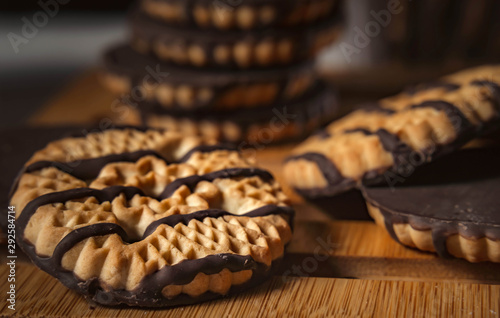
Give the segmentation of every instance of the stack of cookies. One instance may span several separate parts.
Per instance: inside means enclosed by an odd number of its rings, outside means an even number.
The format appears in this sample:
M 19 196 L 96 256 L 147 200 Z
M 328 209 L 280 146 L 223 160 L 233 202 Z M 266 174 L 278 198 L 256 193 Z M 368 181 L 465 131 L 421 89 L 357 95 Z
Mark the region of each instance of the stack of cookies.
M 338 0 L 274 0 L 226 1 L 141 0 L 130 14 L 131 43 L 113 48 L 105 53 L 105 84 L 115 92 L 121 94 L 120 102 L 127 104 L 132 108 L 121 122 L 160 127 L 232 142 L 268 143 L 301 137 L 331 119 L 335 114 L 337 107 L 335 96 L 313 73 L 314 58 L 320 50 L 334 41 L 340 33 L 341 15 Z

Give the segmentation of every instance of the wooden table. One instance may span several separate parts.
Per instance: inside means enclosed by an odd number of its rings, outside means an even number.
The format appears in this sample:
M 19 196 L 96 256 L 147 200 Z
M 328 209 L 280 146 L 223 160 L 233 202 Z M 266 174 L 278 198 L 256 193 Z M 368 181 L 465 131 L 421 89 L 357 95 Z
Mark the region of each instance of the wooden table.
M 336 220 L 332 215 L 333 210 L 343 209 L 343 214 L 349 214 L 350 203 L 356 201 L 355 195 L 345 199 L 343 205 L 330 204 L 330 211 L 322 210 L 302 200 L 288 189 L 297 211 L 294 237 L 288 249 L 284 264 L 273 278 L 259 287 L 242 294 L 193 306 L 159 310 L 99 307 L 92 309 L 82 297 L 67 289 L 55 279 L 35 267 L 23 255 L 18 256 L 16 272 L 16 315 L 34 317 L 118 317 L 122 316 L 133 317 L 240 317 L 283 316 L 287 317 L 358 316 L 391 316 L 498 317 L 500 312 L 500 264 L 484 263 L 472 264 L 460 259 L 444 260 L 433 255 L 406 248 L 394 242 L 385 231 L 370 221 Z M 101 118 L 113 118 L 111 105 L 115 98 L 100 86 L 95 72 L 90 72 L 71 84 L 28 121 L 32 125 L 87 124 Z M 260 165 L 271 170 L 281 180 L 280 163 L 291 146 L 267 147 L 256 155 Z M 6 265 L 6 247 L 2 246 L 2 262 L 0 273 L 2 278 L 1 293 L 5 299 L 7 288 L 5 281 L 9 269 Z M 5 300 L 0 305 L 0 316 L 8 316 L 13 314 Z M 353 214 L 358 207 L 352 204 Z

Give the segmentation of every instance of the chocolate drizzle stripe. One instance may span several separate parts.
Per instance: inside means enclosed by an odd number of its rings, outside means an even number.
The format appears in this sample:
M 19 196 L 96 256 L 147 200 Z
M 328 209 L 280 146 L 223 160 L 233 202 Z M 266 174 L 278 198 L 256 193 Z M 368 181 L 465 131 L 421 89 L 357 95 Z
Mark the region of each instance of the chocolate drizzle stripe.
M 397 166 L 399 158 L 407 158 L 413 149 L 405 143 L 400 140 L 398 136 L 382 128 L 374 132 L 368 130 L 363 128 L 357 128 L 344 131 L 344 133 L 362 133 L 366 136 L 375 135 L 378 137 L 381 144 L 385 151 L 390 152 Z
M 114 130 L 121 130 L 119 131 L 128 130 L 135 130 L 144 133 L 148 131 L 158 131 L 162 132 L 166 130 L 162 128 L 141 126 L 127 125 L 111 125 L 106 127 L 96 126 L 92 127 L 89 129 L 84 129 L 79 132 L 75 132 L 68 134 L 68 137 L 77 138 L 83 138 L 90 134 L 97 133 L 101 133 L 105 131 Z
M 23 168 L 19 173 L 14 182 L 9 194 L 10 199 L 17 189 L 20 179 L 24 173 L 30 173 L 50 167 L 54 167 L 61 171 L 81 180 L 95 179 L 105 165 L 115 162 L 136 162 L 142 157 L 150 155 L 158 157 L 168 163 L 162 156 L 155 151 L 151 150 L 141 150 L 139 151 L 108 155 L 94 158 L 78 160 L 69 162 L 47 161 L 37 161 Z
M 319 153 L 310 152 L 299 155 L 293 156 L 286 158 L 285 162 L 300 160 L 304 160 L 316 163 L 320 169 L 329 185 L 334 185 L 340 183 L 344 178 L 338 169 L 333 162 L 324 155 Z
M 74 161 L 65 163 L 66 162 L 48 161 L 38 161 L 24 168 L 25 172 L 28 173 L 48 167 L 54 167 L 79 179 L 83 180 L 87 180 L 96 178 L 104 166 L 111 163 L 118 162 L 135 162 L 143 157 L 151 155 L 161 159 L 168 163 L 169 162 L 154 150 L 141 150 L 139 151 L 122 153 L 118 154 L 114 154 L 93 158 Z
M 236 147 L 235 147 L 231 145 L 222 144 L 218 144 L 216 145 L 203 145 L 197 146 L 193 148 L 184 155 L 179 161 L 179 162 L 183 163 L 188 161 L 193 154 L 197 152 L 206 153 L 222 150 L 233 151 L 237 151 Z
M 396 111 L 391 109 L 382 107 L 380 103 L 376 102 L 370 102 L 372 103 L 367 103 L 363 104 L 355 109 L 360 110 L 369 113 L 373 112 L 375 113 L 379 113 L 383 114 L 388 115 L 394 114 Z
M 235 148 L 228 145 L 201 145 L 190 149 L 179 161 L 171 162 L 168 161 L 154 150 L 141 150 L 133 152 L 128 152 L 117 154 L 113 154 L 94 158 L 78 160 L 69 162 L 47 161 L 41 161 L 35 162 L 23 168 L 18 174 L 9 193 L 9 198 L 11 198 L 17 189 L 19 184 L 20 179 L 24 173 L 29 173 L 50 167 L 54 167 L 61 171 L 71 175 L 76 178 L 83 180 L 95 179 L 103 168 L 108 164 L 116 162 L 136 162 L 143 157 L 151 155 L 163 160 L 166 164 L 181 163 L 188 161 L 192 154 L 199 152 L 210 152 L 218 150 L 235 150 Z
M 144 196 L 144 194 L 141 190 L 135 187 L 112 186 L 101 190 L 88 188 L 80 188 L 57 192 L 49 193 L 38 197 L 28 203 L 17 220 L 16 221 L 17 226 L 20 230 L 19 234 L 22 240 L 24 239 L 24 232 L 27 225 L 32 216 L 37 210 L 41 206 L 49 204 L 60 203 L 66 202 L 72 200 L 80 199 L 88 197 L 92 197 L 96 198 L 98 202 L 102 203 L 107 201 L 111 202 L 115 198 L 121 194 L 124 194 L 129 201 L 133 196 L 138 195 Z
M 334 163 L 324 155 L 319 153 L 310 152 L 298 155 L 292 156 L 285 159 L 285 163 L 288 162 L 298 160 L 304 160 L 312 162 L 316 164 L 323 175 L 328 184 L 326 187 L 322 188 L 302 189 L 298 188 L 294 189 L 302 195 L 309 197 L 321 197 L 334 195 L 344 190 L 351 188 L 356 184 L 355 180 L 343 177 Z
M 61 267 L 61 262 L 64 255 L 67 252 L 77 244 L 82 241 L 91 237 L 108 235 L 115 234 L 119 235 L 124 242 L 129 242 L 128 236 L 126 232 L 120 225 L 113 223 L 98 223 L 78 228 L 73 230 L 64 237 L 57 245 L 51 257 L 53 265 L 59 270 L 63 270 Z
M 432 101 L 426 101 L 420 104 L 415 105 L 411 106 L 412 109 L 425 108 L 433 108 L 439 111 L 445 112 L 453 126 L 457 134 L 458 135 L 466 133 L 475 127 L 472 124 L 462 112 L 459 108 L 452 104 L 448 102 L 440 100 L 434 100 Z
M 497 111 L 499 111 L 500 109 L 500 85 L 497 83 L 492 81 L 486 80 L 476 80 L 471 82 L 471 85 L 476 86 L 485 86 L 489 88 L 492 92 L 494 97 L 494 106 Z M 497 113 L 497 117 L 499 116 Z
M 397 171 L 401 164 L 407 163 L 410 156 L 413 150 L 410 146 L 405 143 L 401 141 L 397 135 L 391 133 L 384 129 L 378 129 L 375 133 L 378 137 L 381 143 L 383 148 L 388 152 L 390 152 L 393 158 L 395 166 L 393 170 Z
M 292 216 L 294 211 L 289 207 L 284 207 L 273 205 L 267 205 L 240 215 L 234 214 L 224 210 L 218 209 L 211 209 L 203 210 L 187 214 L 177 214 L 168 216 L 157 220 L 151 223 L 146 229 L 143 235 L 143 239 L 152 234 L 156 230 L 158 226 L 164 224 L 173 227 L 177 224 L 181 223 L 187 225 L 192 219 L 200 221 L 208 217 L 213 218 L 217 218 L 228 215 L 235 216 L 254 217 L 258 217 L 276 214 L 284 214 Z
M 212 181 L 216 179 L 223 178 L 228 178 L 249 177 L 256 176 L 260 177 L 263 181 L 268 182 L 273 180 L 273 176 L 265 170 L 254 168 L 231 168 L 229 169 L 221 170 L 202 175 L 194 175 L 183 178 L 177 179 L 172 182 L 166 186 L 162 193 L 160 194 L 159 199 L 164 199 L 169 197 L 179 188 L 184 185 L 188 187 L 192 192 L 197 184 L 202 181 Z
M 348 129 L 343 131 L 343 133 L 347 134 L 356 133 L 363 133 L 365 135 L 372 135 L 373 133 L 367 129 L 363 128 L 357 128 L 353 129 Z

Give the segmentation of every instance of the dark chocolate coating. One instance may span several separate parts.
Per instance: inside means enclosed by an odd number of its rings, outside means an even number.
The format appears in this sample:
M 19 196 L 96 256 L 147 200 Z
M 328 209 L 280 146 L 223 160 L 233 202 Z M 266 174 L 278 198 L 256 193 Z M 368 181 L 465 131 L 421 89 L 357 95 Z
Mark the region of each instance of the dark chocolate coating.
M 434 246 L 440 256 L 449 256 L 446 247 L 446 239 L 450 236 L 458 233 L 462 236 L 471 239 L 478 239 L 484 237 L 494 240 L 500 240 L 500 197 L 498 193 L 500 186 L 500 149 L 496 148 L 463 150 L 435 161 L 421 168 L 402 183 L 394 187 L 362 187 L 366 201 L 379 208 L 385 220 L 387 229 L 393 238 L 397 240 L 393 227 L 396 223 L 408 223 L 416 230 L 431 230 Z

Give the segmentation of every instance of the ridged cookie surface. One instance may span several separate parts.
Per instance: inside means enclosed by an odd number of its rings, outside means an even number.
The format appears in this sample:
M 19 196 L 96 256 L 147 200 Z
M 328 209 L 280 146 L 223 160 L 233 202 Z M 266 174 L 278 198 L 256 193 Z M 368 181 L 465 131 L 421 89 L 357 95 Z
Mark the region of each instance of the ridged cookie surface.
M 500 123 L 500 66 L 485 66 L 468 70 L 443 78 L 438 81 L 416 86 L 396 96 L 388 98 L 351 113 L 343 118 L 330 124 L 325 130 L 311 137 L 296 148 L 286 162 L 284 169 L 287 181 L 302 194 L 309 197 L 330 196 L 352 188 L 362 183 L 386 183 L 391 186 L 404 181 L 418 166 L 430 161 L 434 158 L 457 149 L 473 138 L 498 128 Z
M 18 243 L 36 265 L 58 279 L 66 286 L 86 296 L 90 301 L 106 305 L 126 304 L 133 306 L 161 307 L 188 304 L 215 298 L 246 289 L 258 283 L 271 273 L 274 263 L 283 256 L 285 244 L 291 239 L 291 224 L 293 212 L 278 184 L 268 172 L 254 167 L 236 151 L 197 137 L 187 137 L 179 133 L 150 129 L 122 128 L 87 134 L 86 136 L 66 138 L 53 142 L 34 154 L 26 164 L 14 186 L 11 201 L 18 212 L 16 218 L 20 239 Z

